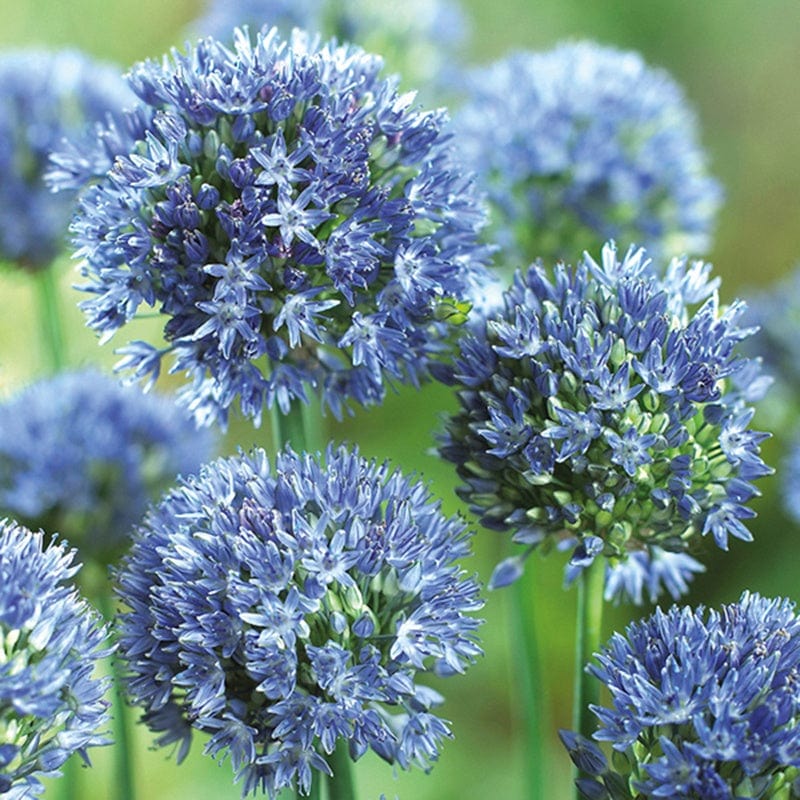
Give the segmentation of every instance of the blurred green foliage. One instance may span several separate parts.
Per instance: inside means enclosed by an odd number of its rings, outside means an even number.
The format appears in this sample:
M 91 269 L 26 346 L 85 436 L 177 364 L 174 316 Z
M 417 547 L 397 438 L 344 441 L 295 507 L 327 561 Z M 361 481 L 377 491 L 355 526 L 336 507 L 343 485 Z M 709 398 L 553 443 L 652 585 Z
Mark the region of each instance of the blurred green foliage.
M 647 2 L 568 0 L 464 0 L 473 20 L 472 63 L 483 63 L 517 48 L 548 48 L 563 38 L 592 38 L 611 45 L 639 50 L 651 64 L 665 67 L 682 83 L 698 114 L 715 173 L 727 191 L 716 244 L 709 256 L 722 278 L 725 300 L 775 279 L 800 258 L 800 45 L 800 4 L 795 0 L 700 2 L 696 0 L 651 0 Z M 392 768 L 369 756 L 356 768 L 359 796 L 433 800 L 522 797 L 521 716 L 509 641 L 508 597 L 501 592 L 488 597 L 483 632 L 486 655 L 466 676 L 449 679 L 442 688 L 448 699 L 442 715 L 452 720 L 455 738 L 429 777 L 418 771 L 393 777 Z M 35 45 L 78 47 L 124 66 L 144 56 L 156 56 L 183 39 L 183 27 L 200 8 L 197 0 L 0 0 L 0 47 Z M 364 411 L 338 425 L 326 419 L 327 436 L 359 444 L 364 454 L 391 461 L 430 480 L 450 513 L 462 510 L 453 492 L 453 470 L 430 453 L 440 414 L 454 406 L 449 391 L 433 385 L 418 393 L 403 389 L 379 409 Z M 736 599 L 743 588 L 800 599 L 796 529 L 780 511 L 775 477 L 763 480 L 754 544 L 735 542 L 727 555 L 706 547 L 707 573 L 697 580 L 690 602 L 716 603 Z M 536 570 L 535 609 L 547 677 L 540 691 L 552 722 L 547 797 L 568 797 L 570 776 L 568 760 L 556 739 L 555 728 L 570 725 L 574 593 L 561 588 L 563 562 L 555 557 L 529 564 Z M 166 752 L 148 752 L 152 737 L 139 725 L 135 758 L 140 798 L 211 800 L 239 797 L 228 766 L 216 767 L 196 744 L 187 763 L 177 768 Z M 5 395 L 42 372 L 31 287 L 23 274 L 1 270 L 0 287 L 6 308 L 0 316 L 0 395 Z M 74 275 L 67 255 L 58 263 L 72 362 L 110 366 L 115 361 L 110 345 L 100 349 L 75 306 Z M 113 798 L 109 751 L 94 753 L 95 769 L 77 771 L 82 798 Z M 504 536 L 484 531 L 477 536 L 474 567 L 486 580 L 494 563 L 506 553 Z M 269 431 L 237 421 L 228 433 L 228 449 L 269 443 Z M 618 608 L 607 616 L 607 633 L 639 611 Z M 780 431 L 775 431 L 766 456 L 773 465 L 781 446 Z

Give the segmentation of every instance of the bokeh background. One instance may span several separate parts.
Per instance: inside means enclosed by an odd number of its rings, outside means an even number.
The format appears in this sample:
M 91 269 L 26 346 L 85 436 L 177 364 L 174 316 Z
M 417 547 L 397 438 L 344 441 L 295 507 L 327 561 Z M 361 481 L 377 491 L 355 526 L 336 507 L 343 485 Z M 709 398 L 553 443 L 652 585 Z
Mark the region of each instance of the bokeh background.
M 700 2 L 693 0 L 650 0 L 644 2 L 569 0 L 461 0 L 473 28 L 467 59 L 476 64 L 488 62 L 515 48 L 547 49 L 564 38 L 591 38 L 610 45 L 639 50 L 650 64 L 666 67 L 683 86 L 696 109 L 713 170 L 727 191 L 715 244 L 708 256 L 723 279 L 722 296 L 728 300 L 769 284 L 800 261 L 800 4 L 795 0 Z M 439 687 L 448 697 L 442 715 L 451 720 L 455 734 L 431 774 L 397 773 L 376 758 L 365 757 L 355 771 L 360 798 L 399 797 L 409 800 L 523 797 L 524 754 L 516 667 L 511 655 L 507 597 L 501 591 L 488 596 L 483 631 L 485 656 L 466 676 L 450 679 Z M 33 45 L 76 47 L 119 64 L 121 69 L 140 58 L 157 55 L 183 41 L 185 26 L 202 9 L 198 0 L 0 0 L 0 48 Z M 449 392 L 433 385 L 420 392 L 402 390 L 377 409 L 361 411 L 341 424 L 325 420 L 328 437 L 358 443 L 365 454 L 390 461 L 429 480 L 450 514 L 463 511 L 453 492 L 454 472 L 431 453 L 440 416 L 454 405 Z M 707 572 L 696 580 L 689 602 L 713 604 L 735 600 L 744 588 L 800 600 L 798 528 L 781 512 L 778 479 L 764 478 L 752 544 L 734 541 L 728 554 L 706 547 Z M 570 724 L 574 592 L 561 589 L 563 561 L 536 561 L 537 585 L 532 597 L 546 672 L 540 692 L 549 729 L 548 798 L 569 797 L 570 765 L 556 738 L 556 729 Z M 135 758 L 140 798 L 148 800 L 221 800 L 240 797 L 227 764 L 219 766 L 201 754 L 202 743 L 197 741 L 187 762 L 177 768 L 167 751 L 152 752 L 149 733 L 139 725 Z M 23 274 L 0 272 L 0 395 L 7 395 L 43 372 L 31 287 Z M 75 276 L 68 254 L 58 263 L 72 364 L 113 365 L 113 347 L 100 348 L 76 308 Z M 94 753 L 95 767 L 78 775 L 85 798 L 114 798 L 107 751 Z M 506 552 L 503 536 L 483 530 L 476 538 L 476 557 L 471 567 L 487 580 L 494 563 Z M 270 445 L 269 430 L 233 423 L 226 440 L 226 452 L 255 444 Z M 607 634 L 648 609 L 620 609 L 608 613 Z M 768 462 L 776 465 L 782 444 L 781 430 L 766 446 Z M 762 412 L 759 426 L 769 430 L 773 421 Z

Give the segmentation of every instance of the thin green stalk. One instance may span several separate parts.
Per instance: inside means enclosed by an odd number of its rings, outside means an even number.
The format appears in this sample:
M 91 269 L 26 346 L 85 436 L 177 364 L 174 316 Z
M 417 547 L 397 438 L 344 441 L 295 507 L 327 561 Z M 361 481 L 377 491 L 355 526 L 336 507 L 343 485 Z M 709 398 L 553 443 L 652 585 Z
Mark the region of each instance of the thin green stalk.
M 57 373 L 62 370 L 66 362 L 63 329 L 58 301 L 58 288 L 55 268 L 51 265 L 38 271 L 34 277 L 37 287 L 40 321 L 40 327 L 44 349 L 50 372 Z
M 74 754 L 67 759 L 62 768 L 62 773 L 61 777 L 57 779 L 57 797 L 61 800 L 77 800 L 80 794 L 78 782 L 80 771 L 80 757 L 76 754 Z
M 544 800 L 545 794 L 543 785 L 545 760 L 542 733 L 546 728 L 544 704 L 540 701 L 543 695 L 540 663 L 533 610 L 534 606 L 533 595 L 534 582 L 533 577 L 534 557 L 526 560 L 526 571 L 513 585 L 512 600 L 512 640 L 515 674 L 514 686 L 522 696 L 525 737 L 525 765 L 527 780 L 527 797 L 531 800 Z
M 295 401 L 287 414 L 283 414 L 275 405 L 272 410 L 272 424 L 274 447 L 276 451 L 280 450 L 289 443 L 296 452 L 302 452 L 307 450 L 307 441 L 305 419 L 305 406 L 299 401 Z
M 133 775 L 132 750 L 132 741 L 130 733 L 129 710 L 125 701 L 120 671 L 116 659 L 112 656 L 110 660 L 110 665 L 112 680 L 112 706 L 115 762 L 114 774 L 115 797 L 119 800 L 135 800 L 135 793 Z M 108 592 L 101 592 L 98 596 L 102 614 L 109 622 L 113 617 L 112 599 Z
M 356 796 L 352 773 L 352 764 L 347 743 L 340 740 L 336 748 L 329 758 L 329 761 L 333 774 L 328 781 L 328 800 L 355 800 Z
M 590 661 L 593 654 L 600 649 L 602 633 L 602 621 L 604 602 L 605 560 L 599 556 L 581 574 L 578 580 L 578 598 L 573 728 L 585 737 L 590 738 L 596 727 L 596 719 L 589 708 L 590 704 L 599 704 L 600 686 L 599 681 L 586 672 L 585 667 Z

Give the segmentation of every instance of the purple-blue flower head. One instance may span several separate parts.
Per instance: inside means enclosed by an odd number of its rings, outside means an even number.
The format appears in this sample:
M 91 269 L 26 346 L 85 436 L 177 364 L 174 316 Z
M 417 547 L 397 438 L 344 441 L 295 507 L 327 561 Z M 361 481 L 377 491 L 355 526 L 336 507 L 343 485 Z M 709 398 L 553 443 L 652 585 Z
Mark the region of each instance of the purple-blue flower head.
M 758 492 L 751 481 L 770 472 L 759 455 L 764 434 L 750 430 L 749 396 L 733 379 L 754 365 L 737 353 L 738 342 L 752 331 L 737 326 L 742 304 L 720 307 L 709 266 L 675 258 L 665 270 L 654 267 L 643 251 L 631 248 L 620 260 L 613 244 L 608 244 L 598 264 L 587 254 L 575 269 L 557 263 L 550 275 L 540 263 L 519 274 L 505 296 L 505 311 L 464 337 L 450 379 L 457 388 L 461 409 L 447 421 L 440 453 L 456 465 L 463 482 L 459 492 L 488 528 L 514 531 L 515 540 L 529 548 L 564 544 L 573 549 L 569 578 L 602 555 L 614 568 L 635 554 L 636 563 L 614 577 L 612 597 L 641 598 L 644 586 L 653 597 L 662 585 L 677 596 L 699 566 L 687 554 L 704 535 L 726 550 L 730 538 L 751 539 L 745 521 L 754 515 L 747 502 Z
M 370 748 L 392 764 L 430 766 L 450 729 L 431 709 L 443 699 L 418 681 L 419 674 L 461 672 L 481 653 L 475 634 L 480 621 L 469 615 L 482 606 L 478 586 L 456 563 L 470 552 L 463 522 L 445 517 L 424 486 L 343 448 L 330 448 L 324 458 L 284 450 L 271 467 L 263 451 L 214 462 L 175 488 L 149 514 L 118 576 L 120 598 L 130 610 L 121 616 L 120 652 L 127 665 L 129 695 L 144 708 L 146 724 L 160 735 L 159 744 L 180 742 L 179 759 L 187 753 L 193 729 L 212 734 L 204 752 L 218 758 L 228 757 L 245 794 L 259 789 L 272 796 L 291 784 L 307 795 L 313 770 L 330 772 L 326 758 L 342 739 L 354 760 Z
M 248 25 L 251 31 L 256 31 L 266 24 L 277 27 L 286 38 L 294 27 L 359 45 L 369 52 L 381 53 L 391 71 L 400 73 L 404 81 L 413 86 L 424 86 L 431 81 L 441 80 L 441 73 L 449 68 L 467 38 L 468 25 L 460 4 L 454 0 L 405 0 L 401 3 L 388 3 L 383 0 L 238 0 L 235 4 L 224 0 L 209 0 L 205 13 L 193 23 L 192 29 L 197 35 L 214 37 L 222 41 L 230 41 L 234 27 Z
M 92 124 L 104 121 L 108 114 L 117 114 L 135 99 L 117 69 L 109 65 L 94 62 L 82 54 L 72 51 L 15 50 L 0 54 L 0 219 L 0 260 L 34 270 L 45 268 L 64 249 L 75 193 L 53 194 L 44 181 L 50 152 L 61 146 L 64 139 L 76 140 L 89 132 Z
M 200 421 L 225 420 L 236 399 L 245 415 L 258 420 L 265 405 L 277 404 L 284 413 L 313 387 L 338 417 L 351 400 L 364 405 L 382 401 L 388 383 L 421 381 L 445 348 L 484 271 L 485 250 L 475 243 L 484 215 L 470 177 L 454 167 L 444 113 L 413 110 L 413 95 L 397 95 L 394 80 L 380 78 L 381 60 L 356 48 L 321 45 L 297 31 L 287 43 L 273 29 L 258 35 L 254 44 L 240 29 L 232 49 L 210 38 L 168 58 L 135 66 L 127 79 L 144 105 L 128 118 L 126 131 L 115 129 L 98 142 L 109 168 L 83 196 L 72 231 L 92 298 L 83 304 L 90 326 L 107 337 L 134 318 L 142 305 L 156 307 L 164 317 L 164 348 L 138 341 L 122 349 L 125 366 L 139 377 L 157 374 L 163 356 L 172 351 L 174 371 L 184 371 L 190 380 L 181 393 Z M 58 158 L 55 183 L 68 186 L 86 179 L 84 162 L 73 153 Z
M 0 510 L 32 527 L 61 535 L 80 550 L 82 560 L 105 563 L 115 560 L 128 545 L 133 526 L 144 516 L 147 505 L 172 485 L 179 474 L 192 472 L 213 455 L 215 438 L 209 431 L 197 431 L 189 415 L 169 399 L 153 394 L 144 394 L 135 387 L 122 387 L 114 379 L 90 370 L 66 373 L 31 384 L 0 404 Z
M 0 797 L 21 800 L 38 795 L 44 790 L 39 778 L 59 775 L 62 764 L 75 752 L 88 763 L 87 748 L 110 743 L 99 730 L 107 725 L 106 680 L 92 675 L 99 658 L 107 654 L 104 631 L 99 623 L 99 616 L 77 593 L 71 582 L 79 567 L 73 563 L 75 552 L 62 543 L 43 546 L 43 533 L 35 533 L 5 519 L 0 522 Z
M 603 800 L 635 798 L 684 798 L 688 800 L 732 800 L 737 797 L 771 800 L 800 797 L 800 624 L 792 601 L 767 598 L 745 592 L 738 602 L 723 606 L 721 611 L 672 607 L 667 613 L 659 609 L 648 619 L 630 624 L 624 635 L 616 633 L 587 668 L 610 692 L 611 706 L 591 706 L 600 723 L 594 739 L 610 743 L 615 751 L 611 767 L 596 744 L 570 733 L 561 737 L 584 773 L 583 795 Z
M 477 173 L 481 187 L 488 193 L 491 209 L 490 240 L 500 243 L 509 263 L 569 259 L 583 250 L 596 251 L 607 239 L 640 243 L 659 258 L 707 251 L 721 195 L 719 184 L 709 175 L 705 156 L 700 146 L 695 118 L 681 89 L 665 71 L 649 67 L 637 53 L 620 51 L 588 42 L 566 43 L 544 53 L 520 52 L 471 73 L 467 80 L 467 101 L 455 117 L 460 152 L 466 165 Z

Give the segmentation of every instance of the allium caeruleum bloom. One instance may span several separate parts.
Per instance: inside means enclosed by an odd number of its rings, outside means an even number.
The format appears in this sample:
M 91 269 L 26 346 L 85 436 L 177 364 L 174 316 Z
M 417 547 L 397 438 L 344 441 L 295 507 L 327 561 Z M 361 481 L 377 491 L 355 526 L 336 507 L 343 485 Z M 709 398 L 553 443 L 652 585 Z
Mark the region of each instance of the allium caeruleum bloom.
M 94 62 L 80 53 L 69 51 L 53 52 L 20 50 L 0 54 L 0 203 L 0 261 L 12 262 L 32 270 L 45 268 L 64 247 L 75 193 L 53 194 L 44 181 L 49 153 L 60 145 L 63 139 L 80 137 L 93 123 L 103 121 L 108 113 L 117 113 L 134 99 L 116 68 Z
M 615 751 L 612 767 L 596 744 L 565 731 L 561 737 L 582 772 L 589 774 L 579 782 L 585 797 L 595 800 L 623 800 L 627 798 L 683 798 L 687 800 L 731 800 L 745 797 L 757 800 L 800 798 L 800 624 L 792 601 L 767 598 L 745 592 L 737 603 L 723 606 L 721 611 L 675 607 L 628 626 L 624 635 L 616 633 L 587 669 L 611 691 L 611 707 L 591 706 L 601 725 L 593 738 L 610 743 Z
M 90 370 L 62 374 L 31 385 L 0 404 L 0 510 L 34 527 L 61 534 L 80 550 L 83 559 L 104 562 L 113 561 L 127 545 L 132 527 L 143 517 L 148 503 L 174 483 L 178 474 L 192 472 L 212 455 L 214 438 L 208 431 L 198 432 L 187 414 L 168 399 L 120 386 L 115 380 Z
M 417 672 L 459 673 L 480 653 L 475 633 L 479 621 L 466 614 L 481 607 L 477 584 L 454 563 L 469 553 L 464 523 L 445 517 L 424 486 L 343 449 L 329 448 L 325 458 L 280 452 L 272 470 L 263 452 L 216 461 L 172 491 L 149 515 L 119 575 L 120 597 L 131 610 L 122 616 L 120 649 L 129 669 L 129 694 L 146 709 L 145 722 L 161 735 L 160 744 L 181 742 L 180 759 L 187 753 L 193 728 L 212 734 L 204 752 L 216 757 L 229 757 L 246 793 L 260 788 L 271 795 L 293 783 L 307 794 L 314 770 L 329 772 L 325 757 L 343 739 L 356 759 L 369 748 L 405 769 L 413 762 L 427 768 L 450 729 L 431 710 L 442 697 L 417 682 Z
M 74 233 L 93 298 L 83 304 L 92 327 L 108 336 L 133 318 L 140 305 L 158 306 L 165 317 L 164 350 L 137 341 L 125 349 L 125 364 L 140 376 L 157 374 L 163 354 L 173 350 L 176 370 L 185 370 L 193 381 L 182 394 L 202 421 L 225 417 L 237 397 L 244 413 L 258 420 L 264 404 L 287 411 L 295 398 L 305 399 L 307 384 L 321 389 L 323 402 L 339 415 L 349 397 L 362 404 L 381 402 L 387 381 L 419 381 L 465 309 L 464 301 L 484 271 L 475 239 L 484 217 L 469 178 L 452 167 L 444 112 L 415 111 L 412 95 L 398 96 L 393 81 L 379 78 L 381 60 L 352 47 L 319 46 L 298 32 L 285 44 L 272 29 L 252 43 L 238 30 L 233 51 L 211 39 L 202 40 L 186 54 L 134 66 L 128 82 L 146 105 L 128 119 L 132 140 L 111 166 L 111 157 L 126 137 L 118 130 L 104 140 L 110 169 L 82 199 Z M 61 159 L 57 183 L 81 183 L 87 168 L 74 154 Z
M 107 723 L 107 704 L 103 699 L 106 681 L 92 676 L 97 660 L 105 654 L 103 629 L 98 626 L 99 617 L 72 587 L 71 579 L 79 568 L 73 563 L 75 551 L 60 543 L 43 548 L 43 536 L 5 520 L 0 522 L 0 796 L 7 800 L 22 800 L 38 795 L 44 789 L 38 777 L 57 775 L 66 758 L 76 752 L 87 762 L 86 748 L 109 743 L 97 730 Z
M 452 379 L 458 387 L 461 409 L 448 420 L 441 455 L 455 463 L 464 484 L 459 491 L 487 528 L 515 531 L 515 540 L 531 548 L 565 543 L 573 549 L 570 576 L 602 556 L 617 561 L 644 550 L 639 565 L 648 571 L 642 582 L 654 596 L 654 580 L 674 593 L 696 568 L 696 561 L 663 556 L 686 553 L 698 537 L 710 534 L 719 547 L 727 550 L 729 537 L 752 539 L 744 521 L 755 514 L 746 504 L 757 492 L 750 481 L 769 472 L 759 454 L 759 444 L 767 435 L 749 430 L 751 396 L 731 380 L 749 364 L 737 355 L 736 344 L 750 332 L 736 326 L 742 304 L 720 307 L 709 265 L 674 259 L 662 276 L 641 250 L 630 249 L 620 262 L 613 244 L 605 246 L 600 264 L 587 255 L 575 269 L 556 264 L 551 278 L 541 264 L 517 276 L 505 299 L 505 311 L 476 334 L 464 336 Z M 522 556 L 502 566 L 493 583 L 503 583 L 520 571 Z M 618 578 L 622 592 L 637 595 L 635 578 Z
M 439 78 L 466 39 L 468 26 L 459 3 L 452 0 L 240 0 L 234 4 L 226 0 L 211 0 L 206 13 L 194 23 L 193 28 L 198 35 L 209 35 L 224 41 L 229 41 L 234 27 L 248 24 L 253 32 L 265 25 L 277 26 L 286 37 L 294 27 L 357 44 L 369 51 L 381 54 L 391 71 L 399 71 L 404 81 L 420 86 Z
M 701 253 L 707 249 L 721 195 L 719 184 L 708 175 L 706 158 L 699 144 L 695 119 L 679 86 L 665 71 L 648 67 L 637 53 L 619 51 L 588 42 L 563 44 L 548 53 L 517 53 L 469 75 L 467 103 L 455 117 L 460 152 L 489 195 L 491 210 L 490 239 L 500 242 L 511 264 L 526 263 L 540 257 L 550 262 L 587 250 L 594 252 L 608 239 L 640 243 L 656 256 L 673 256 L 688 252 Z

